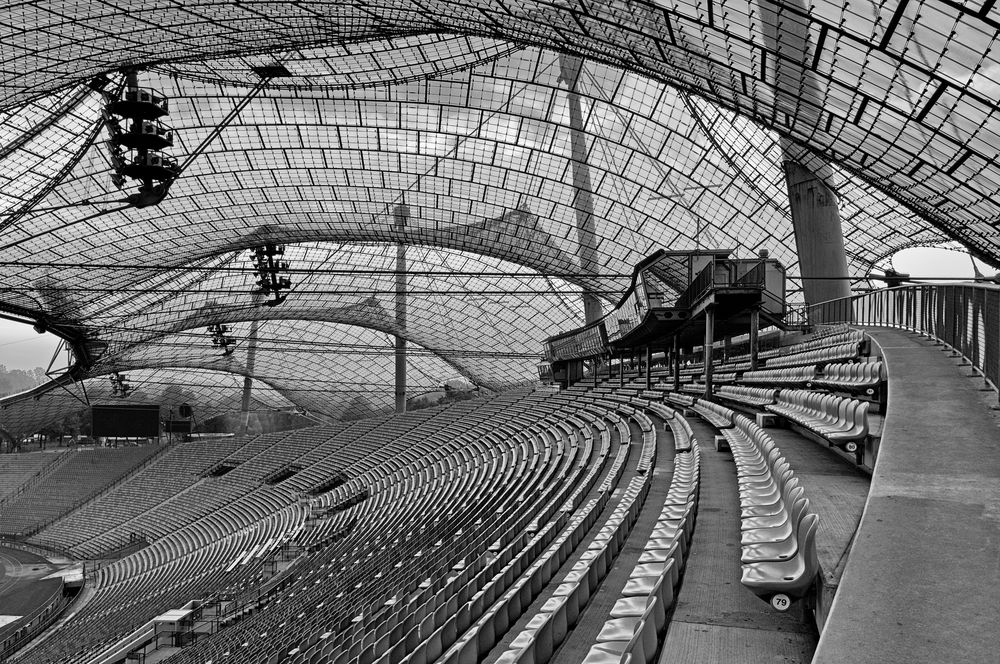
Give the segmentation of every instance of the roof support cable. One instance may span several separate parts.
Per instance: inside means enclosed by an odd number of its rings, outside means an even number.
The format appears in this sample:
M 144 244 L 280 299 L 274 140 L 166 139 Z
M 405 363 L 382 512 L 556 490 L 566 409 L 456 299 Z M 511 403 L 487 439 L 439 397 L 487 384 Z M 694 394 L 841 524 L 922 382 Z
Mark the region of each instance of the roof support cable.
M 179 178 L 195 159 L 202 154 L 205 150 L 240 114 L 243 110 L 265 87 L 272 80 L 272 76 L 261 77 L 261 79 L 236 105 L 187 157 L 177 169 L 175 178 Z

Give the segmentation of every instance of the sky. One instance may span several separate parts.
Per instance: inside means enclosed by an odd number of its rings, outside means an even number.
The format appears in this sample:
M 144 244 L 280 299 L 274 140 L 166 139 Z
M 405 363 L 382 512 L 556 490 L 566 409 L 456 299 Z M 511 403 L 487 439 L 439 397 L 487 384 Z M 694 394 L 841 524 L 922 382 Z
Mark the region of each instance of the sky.
M 11 369 L 31 369 L 37 367 L 47 368 L 59 341 L 55 336 L 48 334 L 37 334 L 31 326 L 0 319 L 0 363 Z M 898 253 L 893 260 L 894 268 L 915 278 L 922 277 L 929 279 L 952 277 L 970 278 L 974 275 L 968 254 L 937 248 L 911 248 Z M 994 270 L 980 263 L 980 271 L 989 276 L 994 274 Z

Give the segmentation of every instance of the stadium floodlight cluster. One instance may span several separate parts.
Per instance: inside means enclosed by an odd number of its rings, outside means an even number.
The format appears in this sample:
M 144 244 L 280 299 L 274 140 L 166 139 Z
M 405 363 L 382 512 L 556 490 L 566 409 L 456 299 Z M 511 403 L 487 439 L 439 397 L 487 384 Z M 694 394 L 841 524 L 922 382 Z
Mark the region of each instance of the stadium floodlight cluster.
M 126 376 L 118 372 L 113 372 L 109 378 L 112 388 L 112 395 L 125 399 L 133 389 Z
M 234 347 L 236 342 L 234 338 L 228 335 L 230 328 L 226 325 L 217 323 L 208 327 L 207 330 L 210 336 L 212 345 L 221 348 L 223 356 L 230 356 L 234 351 Z
M 288 272 L 290 265 L 285 261 L 277 260 L 285 254 L 285 246 L 269 243 L 251 250 L 250 258 L 257 273 L 256 285 L 264 295 L 273 295 L 274 299 L 266 301 L 264 306 L 276 306 L 284 302 L 287 296 L 287 291 L 291 286 L 291 278 L 281 275 Z
M 127 178 L 141 181 L 139 192 L 129 197 L 128 202 L 138 208 L 158 204 L 165 197 L 170 185 L 179 173 L 179 167 L 175 159 L 160 151 L 165 148 L 173 146 L 173 130 L 159 120 L 168 114 L 168 99 L 157 90 L 139 87 L 137 71 L 129 71 L 126 76 L 126 85 L 120 96 L 109 93 L 104 93 L 108 102 L 102 112 L 104 123 L 110 135 L 108 142 L 113 169 L 112 182 L 117 189 L 125 188 Z

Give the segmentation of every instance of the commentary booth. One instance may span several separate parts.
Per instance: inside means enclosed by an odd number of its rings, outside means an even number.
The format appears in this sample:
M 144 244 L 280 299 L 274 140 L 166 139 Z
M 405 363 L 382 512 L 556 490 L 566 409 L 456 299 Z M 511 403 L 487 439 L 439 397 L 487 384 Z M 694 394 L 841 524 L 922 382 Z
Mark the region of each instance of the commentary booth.
M 630 287 L 611 312 L 591 324 L 550 337 L 545 343 L 545 362 L 539 365 L 539 375 L 565 387 L 584 378 L 588 365 L 595 382 L 602 362 L 610 368 L 615 357 L 622 368 L 635 357 L 634 364 L 643 364 L 643 352 L 648 375 L 653 353 L 668 355 L 676 362 L 681 348 L 703 344 L 706 349 L 707 383 L 711 386 L 711 346 L 713 341 L 741 334 L 750 334 L 753 348 L 761 321 L 782 327 L 785 314 L 785 270 L 763 251 L 754 259 L 733 259 L 731 249 L 699 249 L 691 251 L 657 251 L 639 263 L 633 271 Z

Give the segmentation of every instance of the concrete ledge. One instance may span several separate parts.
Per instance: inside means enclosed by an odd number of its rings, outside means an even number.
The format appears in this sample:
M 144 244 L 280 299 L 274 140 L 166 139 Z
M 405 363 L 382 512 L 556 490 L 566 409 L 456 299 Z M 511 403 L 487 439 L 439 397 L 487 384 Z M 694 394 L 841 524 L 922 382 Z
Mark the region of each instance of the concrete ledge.
M 996 518 L 1000 483 L 1000 456 L 996 453 L 1000 430 L 978 391 L 979 384 L 959 371 L 953 356 L 915 334 L 884 328 L 869 328 L 868 333 L 878 343 L 889 367 L 888 407 L 866 507 L 813 660 L 814 664 L 981 662 L 996 661 L 996 635 L 1000 625 L 1000 519 Z
M 774 427 L 778 425 L 778 416 L 772 413 L 756 413 L 755 420 L 757 425 L 762 428 Z

